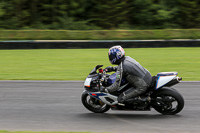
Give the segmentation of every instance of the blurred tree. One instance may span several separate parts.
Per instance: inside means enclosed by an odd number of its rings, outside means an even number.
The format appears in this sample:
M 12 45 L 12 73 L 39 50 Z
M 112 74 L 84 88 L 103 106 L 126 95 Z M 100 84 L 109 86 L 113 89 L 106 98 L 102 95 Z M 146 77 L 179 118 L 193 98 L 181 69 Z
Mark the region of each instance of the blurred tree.
M 17 20 L 15 16 L 14 6 L 12 0 L 1 0 L 0 2 L 1 8 L 0 23 L 0 28 L 7 28 L 7 29 L 11 28 L 15 28 L 17 24 Z
M 173 13 L 177 10 L 175 10 L 168 5 L 167 0 L 132 0 L 134 1 L 130 1 L 131 9 L 129 15 L 131 25 L 132 25 L 137 28 L 138 27 L 146 29 L 147 28 L 165 28 L 169 26 L 171 21 L 173 17 Z
M 5 28 L 16 29 L 23 28 L 21 27 L 27 26 L 35 22 L 33 21 L 34 15 L 33 11 L 32 13 L 32 8 L 30 8 L 30 5 L 36 0 L 31 1 L 31 2 L 27 0 L 7 0 L 5 1 L 4 2 L 4 7 L 3 9 L 5 13 L 1 18 L 4 24 L 0 25 Z
M 19 27 L 22 27 L 30 24 L 31 23 L 30 18 L 32 17 L 31 14 L 29 7 L 30 1 L 28 0 L 13 0 L 14 10 L 14 15 L 15 13 L 14 17 L 16 17 L 17 21 L 16 25 Z
M 127 21 L 127 15 L 128 11 L 126 2 L 128 1 L 126 0 L 91 0 L 88 7 L 87 6 L 88 18 L 90 22 L 91 23 L 106 29 L 109 29 L 118 27 L 118 25 Z
M 48 25 L 52 25 L 52 28 L 58 28 L 60 23 L 61 23 L 62 18 L 66 15 L 66 5 L 64 4 L 66 0 L 43 0 L 38 3 L 40 3 L 38 9 L 37 8 L 38 12 L 38 17 L 39 15 L 38 21 L 43 24 Z
M 1 17 L 0 19 L 5 20 L 4 23 L 5 23 L 3 27 L 8 28 L 8 27 L 16 29 L 14 28 L 32 27 L 37 28 L 43 25 L 52 25 L 49 27 L 55 28 L 59 27 L 60 24 L 63 17 L 65 16 L 66 12 L 66 4 L 62 4 L 66 2 L 66 0 L 41 0 L 43 1 L 35 0 L 30 0 L 32 1 L 26 0 L 7 0 L 0 3 L 4 3 L 3 11 L 6 12 L 6 13 L 0 16 Z M 9 25 L 8 24 L 7 26 L 5 25 L 9 23 Z M 2 7 L 0 8 L 1 10 L 2 8 Z
M 172 26 L 171 22 L 174 23 L 171 20 L 173 19 L 173 15 L 175 11 L 176 13 L 176 10 L 168 5 L 168 1 L 170 0 L 153 0 L 153 4 L 151 10 L 152 8 L 153 14 L 153 21 L 154 21 L 152 26 L 155 28 L 166 28 L 170 27 L 170 25 Z
M 152 9 L 153 4 L 152 0 L 132 0 L 134 1 L 129 1 L 132 8 L 130 9 L 129 14 L 129 20 L 131 25 L 137 26 L 141 26 L 148 27 L 150 25 L 152 25 L 154 20 L 153 17 L 153 13 L 151 7 Z M 146 26 L 144 25 L 148 25 Z
M 63 29 L 61 28 L 70 29 L 99 29 L 99 27 L 106 29 L 119 28 L 117 27 L 125 26 L 136 29 L 171 28 L 200 28 L 200 0 L 40 0 L 0 0 L 0 28 L 11 29 L 33 28 L 48 29 Z
M 178 24 L 183 28 L 200 28 L 200 0 L 177 0 L 177 5 L 179 10 L 178 11 L 176 15 L 176 19 L 175 19 Z
M 5 2 L 4 1 L 0 1 L 0 17 L 4 16 L 5 12 L 3 8 L 4 8 L 5 4 Z
M 87 7 L 89 2 L 91 1 L 87 0 L 68 0 L 66 1 L 67 9 L 67 13 L 68 17 L 72 17 L 76 20 L 85 20 L 87 15 L 86 10 Z

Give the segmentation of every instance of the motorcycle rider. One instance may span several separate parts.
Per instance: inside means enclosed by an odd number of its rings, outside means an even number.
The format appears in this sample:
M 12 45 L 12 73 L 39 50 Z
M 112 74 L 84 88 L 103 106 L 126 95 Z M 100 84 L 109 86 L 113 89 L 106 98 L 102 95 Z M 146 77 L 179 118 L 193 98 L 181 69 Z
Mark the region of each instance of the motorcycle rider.
M 107 72 L 116 71 L 116 81 L 110 86 L 102 89 L 101 91 L 104 91 L 109 93 L 117 91 L 117 89 L 119 89 L 122 78 L 124 78 L 130 83 L 132 87 L 126 91 L 119 95 L 118 100 L 119 103 L 123 103 L 127 101 L 130 98 L 134 98 L 145 92 L 150 85 L 152 80 L 152 77 L 149 71 L 142 66 L 134 59 L 128 56 L 125 56 L 125 52 L 123 48 L 120 46 L 114 46 L 109 49 L 108 56 L 111 63 L 112 64 L 117 65 L 119 65 L 114 67 L 110 66 L 105 68 L 104 70 Z

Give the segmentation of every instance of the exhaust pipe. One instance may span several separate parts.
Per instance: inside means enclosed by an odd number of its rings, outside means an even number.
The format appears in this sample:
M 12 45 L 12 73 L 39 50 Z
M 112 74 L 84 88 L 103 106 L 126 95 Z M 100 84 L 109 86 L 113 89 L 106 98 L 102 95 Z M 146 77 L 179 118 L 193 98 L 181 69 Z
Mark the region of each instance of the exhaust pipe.
M 182 77 L 177 77 L 173 79 L 171 81 L 165 85 L 164 86 L 170 87 L 178 83 L 182 80 Z
M 177 77 L 177 80 L 180 82 L 182 79 L 182 77 Z

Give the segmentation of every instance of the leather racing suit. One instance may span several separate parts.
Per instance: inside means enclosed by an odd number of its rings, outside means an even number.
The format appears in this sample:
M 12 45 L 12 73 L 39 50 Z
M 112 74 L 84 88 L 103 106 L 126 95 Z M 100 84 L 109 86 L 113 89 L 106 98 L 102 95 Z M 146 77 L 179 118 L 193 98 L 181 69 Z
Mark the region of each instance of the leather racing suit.
M 113 70 L 116 71 L 116 81 L 110 86 L 105 88 L 106 91 L 109 92 L 114 92 L 118 90 L 116 89 L 119 89 L 121 82 L 122 78 L 126 78 L 126 80 L 130 83 L 132 87 L 126 91 L 119 95 L 118 100 L 119 102 L 123 102 L 130 98 L 133 98 L 145 92 L 150 85 L 152 80 L 152 77 L 149 71 L 140 65 L 137 61 L 132 58 L 128 56 L 126 56 L 117 67 L 113 67 Z

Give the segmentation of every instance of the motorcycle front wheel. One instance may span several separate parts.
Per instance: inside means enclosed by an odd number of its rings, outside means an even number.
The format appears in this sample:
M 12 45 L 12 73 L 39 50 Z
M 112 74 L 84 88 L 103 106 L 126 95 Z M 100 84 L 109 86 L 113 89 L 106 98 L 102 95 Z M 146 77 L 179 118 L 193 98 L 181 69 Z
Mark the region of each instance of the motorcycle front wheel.
M 92 112 L 97 113 L 102 113 L 106 112 L 111 108 L 109 107 L 111 106 L 107 105 L 101 101 L 97 99 L 92 97 L 87 93 L 83 93 L 81 99 L 82 103 L 84 106 L 86 108 Z
M 164 88 L 160 90 L 157 93 L 153 94 L 152 99 L 152 105 L 155 110 L 160 113 L 166 115 L 174 115 L 178 113 L 183 109 L 184 105 L 184 100 L 181 94 L 176 90 L 174 89 Z

